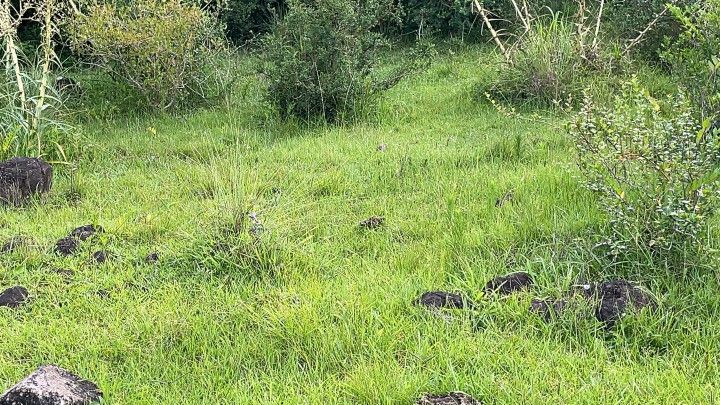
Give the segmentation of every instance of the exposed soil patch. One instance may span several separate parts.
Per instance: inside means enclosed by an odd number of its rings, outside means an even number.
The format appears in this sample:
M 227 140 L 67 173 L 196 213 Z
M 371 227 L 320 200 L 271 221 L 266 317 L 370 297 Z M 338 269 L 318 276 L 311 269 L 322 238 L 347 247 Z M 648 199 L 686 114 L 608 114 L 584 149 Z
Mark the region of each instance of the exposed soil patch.
M 465 298 L 458 294 L 441 291 L 431 291 L 424 293 L 414 301 L 414 304 L 424 306 L 430 308 L 451 308 L 455 309 L 472 308 L 473 304 L 469 299 Z
M 33 195 L 46 193 L 50 191 L 52 184 L 52 177 L 53 173 L 52 168 L 48 163 L 40 159 L 34 158 L 16 157 L 0 163 L 0 201 L 9 204 L 16 205 L 20 205 L 24 203 Z
M 435 394 L 424 394 L 416 403 L 416 405 L 481 405 L 482 402 L 473 398 L 468 394 L 461 392 L 448 392 L 450 393 L 437 395 Z
M 0 294 L 0 307 L 4 306 L 11 308 L 16 308 L 26 302 L 29 296 L 28 290 L 21 286 L 16 286 L 7 289 Z
M 384 223 L 385 222 L 385 218 L 380 216 L 372 216 L 367 219 L 360 222 L 359 225 L 360 227 L 365 229 L 374 230 L 380 228 Z
M 501 295 L 509 295 L 513 293 L 528 289 L 534 284 L 532 277 L 527 272 L 516 272 L 503 276 L 499 276 L 489 281 L 484 288 L 485 294 L 495 293 Z
M 0 405 L 86 405 L 100 400 L 103 394 L 96 384 L 81 378 L 59 367 L 52 365 L 47 365 L 41 367 L 3 394 L 0 398 Z

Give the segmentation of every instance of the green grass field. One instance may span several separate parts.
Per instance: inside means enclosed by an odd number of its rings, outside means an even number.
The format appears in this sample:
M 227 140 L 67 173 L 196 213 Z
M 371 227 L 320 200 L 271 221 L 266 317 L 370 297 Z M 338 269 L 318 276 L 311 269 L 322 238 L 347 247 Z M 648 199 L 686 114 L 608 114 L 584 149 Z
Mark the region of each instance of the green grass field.
M 88 145 L 75 166 L 56 165 L 55 188 L 42 204 L 0 211 L 2 239 L 26 234 L 34 245 L 0 256 L 0 288 L 23 284 L 31 291 L 31 303 L 16 309 L 0 308 L 0 385 L 7 389 L 41 364 L 55 363 L 99 384 L 108 404 L 377 403 L 410 404 L 425 392 L 464 391 L 489 404 L 707 404 L 720 402 L 718 375 L 720 347 L 720 283 L 713 269 L 635 274 L 599 268 L 578 240 L 596 232 L 605 221 L 575 177 L 572 144 L 565 129 L 567 117 L 553 113 L 506 115 L 474 96 L 475 83 L 486 74 L 484 50 L 472 49 L 444 57 L 425 73 L 396 87 L 380 101 L 379 114 L 353 126 L 311 127 L 277 122 L 258 101 L 260 89 L 252 86 L 228 109 L 219 108 L 183 116 L 81 124 Z M 638 281 L 655 294 L 660 309 L 627 318 L 612 332 L 591 318 L 569 315 L 548 324 L 527 310 L 532 297 L 557 296 L 576 281 L 620 278 Z M 423 291 L 438 290 L 463 291 L 480 303 L 475 310 L 448 311 L 440 316 L 411 304 Z M 529 271 L 538 283 L 533 291 L 504 298 L 483 297 L 482 288 L 490 278 L 517 270 Z M 60 258 L 52 252 L 55 241 L 86 222 L 102 225 L 106 231 L 72 258 Z M 377 230 L 361 230 L 357 223 L 373 215 L 385 216 L 385 225 Z M 104 248 L 114 255 L 106 264 L 92 264 L 91 253 Z M 246 212 L 256 212 L 264 231 L 253 237 Z M 512 189 L 514 200 L 498 208 L 495 201 Z M 146 264 L 144 258 L 151 251 L 160 252 L 159 264 Z M 57 268 L 72 270 L 72 275 L 58 274 Z

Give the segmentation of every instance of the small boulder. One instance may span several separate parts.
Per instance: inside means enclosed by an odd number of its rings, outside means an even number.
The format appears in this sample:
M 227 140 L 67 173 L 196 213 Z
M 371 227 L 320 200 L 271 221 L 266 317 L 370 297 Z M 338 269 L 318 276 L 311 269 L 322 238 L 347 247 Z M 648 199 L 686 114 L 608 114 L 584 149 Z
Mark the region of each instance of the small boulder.
M 33 195 L 46 193 L 50 191 L 52 184 L 52 177 L 53 173 L 52 168 L 47 162 L 37 158 L 16 157 L 0 163 L 0 201 L 7 204 L 16 205 L 20 205 L 24 203 Z
M 416 304 L 430 308 L 450 308 L 454 309 L 471 308 L 473 305 L 471 301 L 458 294 L 441 291 L 433 291 L 429 292 L 425 292 L 413 302 Z
M 4 393 L 0 398 L 0 405 L 86 405 L 98 401 L 102 398 L 102 393 L 96 384 L 81 378 L 55 365 L 46 365 L 40 367 L 34 372 Z
M 495 293 L 501 295 L 509 295 L 516 292 L 530 288 L 534 283 L 532 278 L 527 272 L 515 272 L 504 276 L 497 277 L 489 281 L 484 288 L 485 294 Z
M 76 228 L 71 231 L 68 236 L 56 241 L 55 252 L 63 256 L 69 256 L 77 252 L 80 242 L 84 241 L 99 233 L 105 232 L 101 226 L 89 224 L 90 225 L 84 225 Z
M 28 290 L 21 286 L 14 286 L 3 291 L 0 295 L 0 307 L 16 308 L 26 302 L 29 296 Z
M 385 220 L 384 217 L 378 216 L 372 216 L 367 219 L 360 222 L 359 225 L 362 228 L 372 230 L 380 228 L 384 223 Z
M 481 401 L 475 399 L 466 393 L 460 392 L 448 392 L 450 393 L 437 395 L 435 394 L 424 394 L 416 403 L 416 405 L 482 405 Z

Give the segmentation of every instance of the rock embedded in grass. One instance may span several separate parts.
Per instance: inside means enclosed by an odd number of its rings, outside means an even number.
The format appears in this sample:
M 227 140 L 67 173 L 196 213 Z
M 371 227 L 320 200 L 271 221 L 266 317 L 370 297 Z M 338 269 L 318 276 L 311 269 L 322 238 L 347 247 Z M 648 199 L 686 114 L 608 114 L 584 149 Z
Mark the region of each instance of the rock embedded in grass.
M 450 308 L 455 309 L 472 308 L 473 304 L 470 300 L 463 297 L 459 294 L 441 291 L 432 291 L 424 293 L 413 302 L 418 305 L 430 308 Z
M 3 291 L 0 295 L 0 307 L 16 308 L 23 304 L 28 300 L 29 294 L 28 290 L 24 287 L 20 286 L 14 286 Z
M 362 228 L 372 230 L 380 228 L 384 223 L 385 222 L 385 218 L 381 216 L 372 216 L 360 222 L 359 225 Z
M 52 184 L 52 178 L 53 174 L 52 167 L 46 162 L 37 158 L 16 157 L 0 163 L 0 201 L 7 204 L 16 205 L 21 205 L 27 201 L 32 196 L 46 193 L 50 191 Z
M 46 365 L 41 367 L 4 393 L 0 398 L 0 405 L 86 405 L 100 400 L 103 395 L 97 385 L 55 365 Z
M 495 293 L 501 295 L 509 295 L 513 293 L 528 289 L 534 284 L 532 277 L 527 272 L 515 272 L 506 275 L 497 277 L 489 281 L 484 288 L 485 294 Z
M 463 392 L 450 392 L 445 394 L 424 394 L 416 403 L 416 405 L 481 405 L 482 402 Z
M 73 254 L 78 250 L 79 246 L 79 240 L 73 237 L 66 237 L 57 241 L 55 247 L 55 252 L 62 256 L 69 256 Z

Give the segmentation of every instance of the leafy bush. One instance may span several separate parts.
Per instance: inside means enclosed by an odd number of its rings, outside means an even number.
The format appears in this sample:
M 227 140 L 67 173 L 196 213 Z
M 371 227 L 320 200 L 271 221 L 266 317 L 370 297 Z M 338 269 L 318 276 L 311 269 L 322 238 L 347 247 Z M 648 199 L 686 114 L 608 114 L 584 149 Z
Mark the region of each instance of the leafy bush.
M 662 54 L 663 59 L 670 64 L 674 75 L 683 85 L 704 115 L 709 117 L 720 114 L 720 0 L 708 0 L 683 8 L 672 6 L 673 15 L 681 22 L 684 30 L 677 40 L 670 43 Z
M 630 252 L 641 252 L 653 255 L 677 252 L 691 244 L 700 244 L 708 219 L 716 212 L 720 187 L 720 131 L 709 130 L 708 125 L 701 126 L 694 117 L 690 102 L 681 94 L 668 101 L 670 108 L 665 109 L 634 81 L 625 85 L 610 109 L 597 107 L 588 98 L 571 128 L 578 152 L 578 163 L 587 187 L 596 193 L 602 208 L 608 216 L 610 233 L 607 242 L 612 256 Z
M 216 64 L 221 59 L 226 49 L 221 37 L 220 27 L 213 18 L 197 6 L 187 5 L 181 0 L 137 0 L 124 5 L 112 3 L 91 4 L 85 13 L 68 20 L 67 26 L 73 48 L 82 55 L 103 68 L 116 80 L 126 83 L 140 92 L 149 106 L 158 109 L 169 109 L 200 100 L 207 100 L 228 90 L 232 81 Z
M 262 54 L 265 60 L 262 70 L 269 83 L 268 98 L 283 117 L 293 116 L 306 120 L 320 118 L 330 122 L 338 122 L 348 119 L 372 102 L 375 95 L 393 85 L 419 65 L 420 57 L 410 59 L 391 69 L 378 69 L 383 49 L 389 48 L 389 42 L 380 34 L 374 31 L 378 24 L 391 16 L 394 10 L 391 2 L 379 0 L 366 1 L 354 0 L 319 0 L 315 2 L 290 1 L 286 16 L 264 40 Z
M 610 35 L 623 41 L 631 41 L 646 27 L 657 18 L 656 22 L 642 37 L 642 41 L 634 49 L 642 56 L 651 60 L 657 61 L 665 38 L 676 38 L 682 30 L 679 23 L 667 12 L 663 13 L 664 7 L 668 2 L 664 0 L 611 0 L 606 3 L 605 18 Z M 674 0 L 675 4 L 687 3 L 693 0 Z
M 420 35 L 429 34 L 444 36 L 463 35 L 468 34 L 474 25 L 475 17 L 472 13 L 470 0 L 439 0 L 435 1 L 415 0 L 400 0 L 399 3 L 402 9 L 402 29 L 403 33 L 407 33 L 414 32 Z
M 554 15 L 549 21 L 541 20 L 531 25 L 531 29 L 516 42 L 509 51 L 508 63 L 502 65 L 497 80 L 491 88 L 491 92 L 510 99 L 528 99 L 547 105 L 565 99 L 571 95 L 580 93 L 582 89 L 581 79 L 584 71 L 584 63 L 572 25 L 568 23 L 558 15 Z

